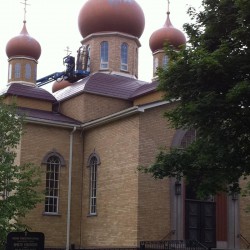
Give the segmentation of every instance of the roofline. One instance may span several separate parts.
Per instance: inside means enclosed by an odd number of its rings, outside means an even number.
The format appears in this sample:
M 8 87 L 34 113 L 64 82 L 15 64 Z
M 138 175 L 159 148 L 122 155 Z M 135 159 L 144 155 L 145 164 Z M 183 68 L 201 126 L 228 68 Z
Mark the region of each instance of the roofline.
M 81 42 L 84 43 L 91 39 L 95 37 L 106 36 L 118 36 L 132 39 L 133 40 L 136 42 L 138 47 L 141 47 L 141 44 L 138 37 L 125 33 L 121 32 L 109 31 L 105 31 L 107 32 L 98 32 L 90 34 L 84 38 L 83 39 Z
M 145 110 L 168 104 L 171 102 L 169 101 L 159 101 L 161 102 L 156 102 L 140 106 L 134 106 L 130 108 L 126 109 L 110 115 L 82 124 L 81 127 L 84 130 L 108 123 L 125 117 L 140 113 L 145 112 Z
M 109 123 L 110 122 L 121 119 L 128 116 L 132 116 L 132 115 L 145 112 L 145 110 L 158 107 L 164 105 L 168 104 L 174 101 L 178 101 L 179 100 L 175 100 L 171 101 L 160 101 L 140 106 L 134 106 L 129 108 L 109 115 L 95 120 L 80 124 L 78 124 L 72 123 L 74 124 L 59 122 L 51 121 L 49 120 L 30 117 L 25 117 L 25 121 L 35 124 L 43 125 L 47 125 L 47 126 L 51 125 L 55 127 L 68 128 L 72 128 L 76 127 L 77 129 L 81 129 L 85 130 L 105 124 Z
M 25 121 L 28 122 L 35 124 L 51 126 L 51 125 L 55 127 L 68 128 L 73 128 L 75 127 L 79 129 L 81 126 L 80 124 L 70 123 L 57 122 L 49 120 L 36 118 L 32 117 L 25 117 Z
M 81 127 L 83 130 L 91 128 L 104 124 L 106 124 L 112 121 L 118 120 L 118 119 L 133 115 L 134 114 L 141 112 L 144 112 L 138 109 L 140 108 L 137 106 L 133 106 L 133 107 L 123 110 L 101 118 L 88 122 L 85 123 L 81 125 Z
M 157 107 L 168 104 L 172 103 L 174 100 L 169 100 L 171 101 L 159 101 L 147 104 L 140 106 L 140 109 L 144 111 L 143 112 L 148 109 L 154 108 Z

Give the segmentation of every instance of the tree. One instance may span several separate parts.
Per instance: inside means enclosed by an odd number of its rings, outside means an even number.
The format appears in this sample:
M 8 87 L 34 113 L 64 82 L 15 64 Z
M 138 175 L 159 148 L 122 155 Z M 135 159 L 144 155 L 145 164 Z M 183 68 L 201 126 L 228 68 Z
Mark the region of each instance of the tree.
M 30 163 L 20 165 L 15 162 L 21 137 L 23 133 L 24 117 L 17 115 L 17 111 L 14 105 L 5 105 L 1 99 L 0 102 L 0 249 L 4 247 L 4 243 L 6 242 L 7 234 L 12 231 L 24 230 L 26 227 L 21 221 L 21 220 L 29 210 L 33 209 L 37 203 L 41 200 L 41 195 L 35 189 L 40 182 L 40 175 L 37 167 Z
M 240 192 L 239 179 L 249 176 L 250 172 L 250 0 L 202 0 L 202 10 L 198 11 L 190 7 L 188 11 L 193 23 L 185 24 L 184 28 L 189 38 L 188 45 L 177 52 L 166 46 L 166 52 L 170 59 L 170 63 L 166 69 L 159 69 L 158 74 L 160 84 L 159 89 L 166 93 L 165 99 L 178 102 L 175 108 L 165 114 L 174 128 L 193 129 L 197 130 L 197 139 L 184 150 L 172 149 L 168 152 L 163 151 L 159 153 L 154 164 L 148 167 L 145 171 L 152 174 L 155 178 L 173 177 L 180 178 L 185 176 L 186 180 L 196 184 L 196 189 L 200 195 L 214 194 L 220 191 Z

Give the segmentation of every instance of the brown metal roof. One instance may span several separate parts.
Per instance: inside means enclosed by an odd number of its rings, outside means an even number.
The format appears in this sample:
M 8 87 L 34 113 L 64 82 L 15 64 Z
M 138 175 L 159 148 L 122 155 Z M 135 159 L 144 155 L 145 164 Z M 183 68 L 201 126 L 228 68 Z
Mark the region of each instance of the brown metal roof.
M 96 73 L 88 77 L 87 77 L 80 81 L 72 84 L 72 85 L 65 88 L 54 93 L 55 97 L 59 101 L 65 100 L 70 98 L 81 93 L 89 93 L 121 99 L 129 100 L 136 95 L 133 94 L 138 92 L 138 94 L 145 93 L 148 91 L 152 91 L 155 87 L 155 85 L 133 78 L 119 75 L 102 73 Z M 143 89 L 138 90 L 143 87 Z
M 140 87 L 135 91 L 133 93 L 130 98 L 133 99 L 134 99 L 141 96 L 148 94 L 152 92 L 155 92 L 157 90 L 158 82 L 154 81 L 154 82 L 147 84 L 145 84 Z
M 54 96 L 50 93 L 44 89 L 34 86 L 30 86 L 18 83 L 12 83 L 2 94 L 6 96 L 7 95 L 19 96 L 29 98 L 42 100 L 51 102 L 55 102 L 56 100 Z
M 76 120 L 57 112 L 51 111 L 46 111 L 34 109 L 26 108 L 20 108 L 22 107 L 18 108 L 18 113 L 24 115 L 28 118 L 33 118 L 42 120 L 55 122 L 60 123 L 70 124 L 75 125 L 80 125 L 81 123 L 80 121 Z

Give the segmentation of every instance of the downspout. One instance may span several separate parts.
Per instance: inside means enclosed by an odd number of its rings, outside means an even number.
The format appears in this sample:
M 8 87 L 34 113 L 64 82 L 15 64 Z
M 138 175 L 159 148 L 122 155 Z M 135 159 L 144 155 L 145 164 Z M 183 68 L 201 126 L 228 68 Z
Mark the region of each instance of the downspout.
M 68 183 L 68 201 L 67 218 L 67 232 L 66 237 L 67 235 L 66 246 L 66 250 L 69 250 L 70 248 L 70 233 L 71 215 L 71 198 L 72 180 L 72 164 L 73 146 L 73 135 L 76 130 L 76 127 L 74 127 L 70 134 L 70 141 L 69 158 L 69 166 Z

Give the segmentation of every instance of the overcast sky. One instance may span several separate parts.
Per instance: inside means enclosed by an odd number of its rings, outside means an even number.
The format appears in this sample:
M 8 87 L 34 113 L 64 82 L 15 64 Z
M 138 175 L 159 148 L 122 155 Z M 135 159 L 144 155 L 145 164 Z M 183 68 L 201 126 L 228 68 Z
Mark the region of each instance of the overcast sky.
M 76 56 L 76 52 L 81 45 L 82 38 L 79 32 L 77 23 L 79 11 L 87 0 L 28 0 L 26 17 L 27 23 L 26 25 L 28 33 L 40 43 L 42 50 L 41 56 L 38 63 L 38 79 L 55 72 L 63 71 L 65 67 L 63 64 L 63 57 L 66 56 L 66 47 L 68 46 L 72 52 L 72 56 Z M 166 19 L 167 5 L 167 0 L 137 0 L 144 12 L 145 18 L 145 29 L 140 41 L 142 45 L 139 51 L 139 80 L 151 81 L 153 64 L 152 59 L 152 55 L 149 46 L 149 39 L 151 34 L 156 30 L 162 27 Z M 9 40 L 20 33 L 23 25 L 24 13 L 24 5 L 20 3 L 25 0 L 1 0 L 0 13 L 1 22 L 0 23 L 0 63 L 1 67 L 0 74 L 0 88 L 6 86 L 7 81 L 8 63 L 8 59 L 5 52 L 6 45 Z M 170 0 L 170 18 L 174 27 L 183 30 L 182 25 L 190 20 L 186 12 L 189 5 L 199 8 L 202 0 Z

